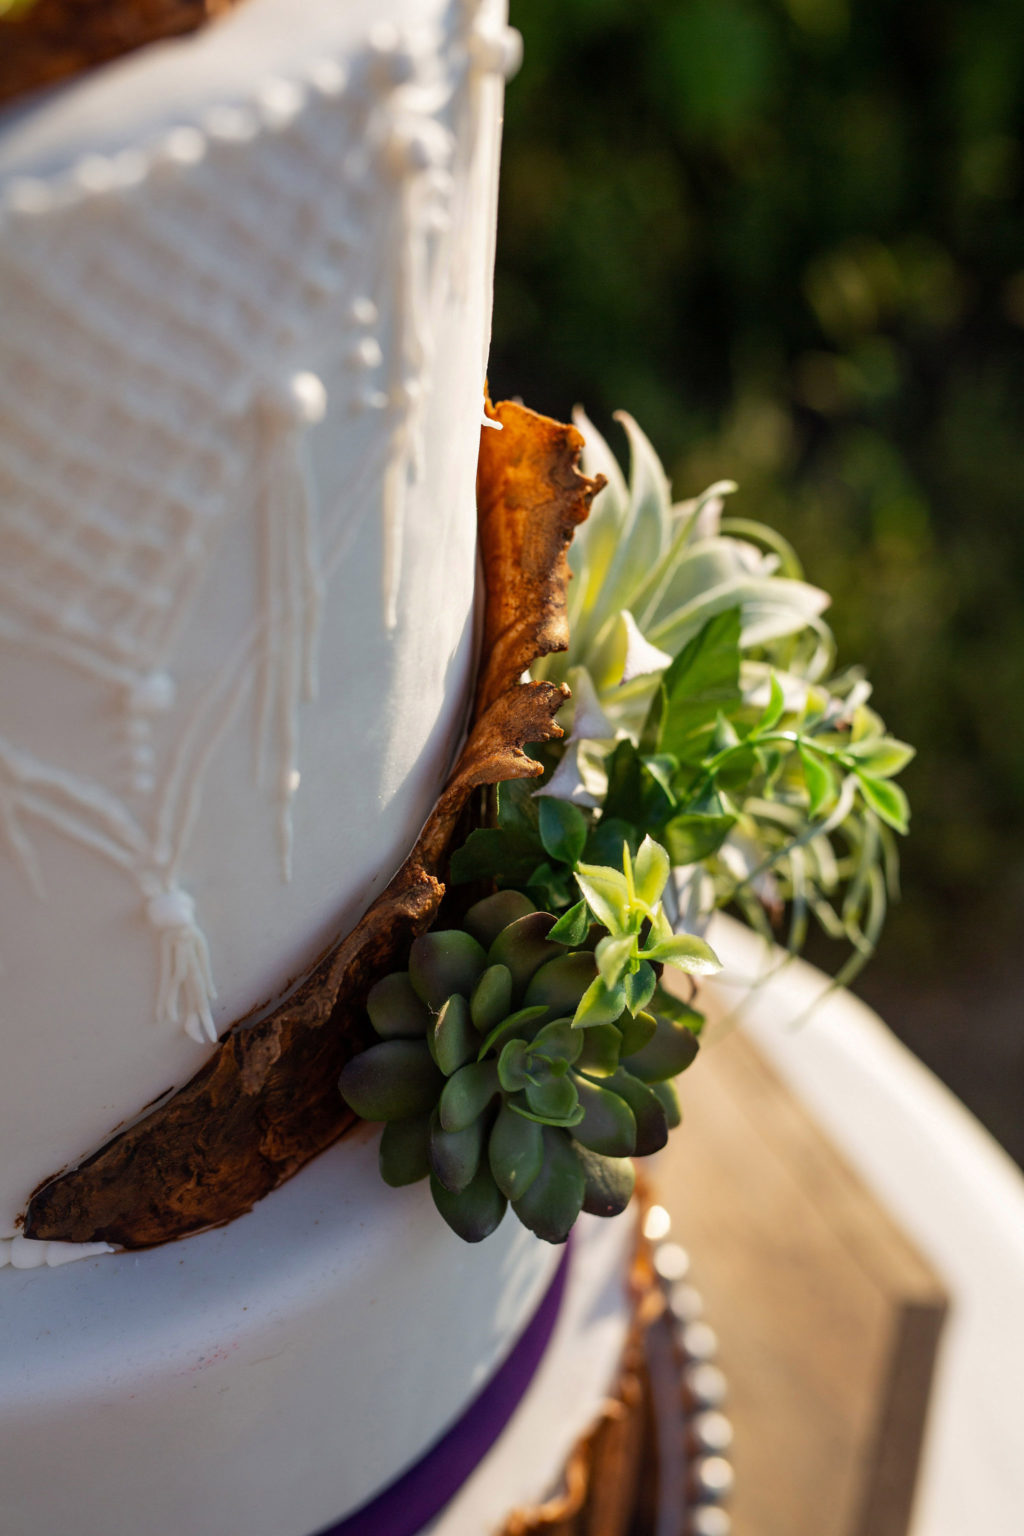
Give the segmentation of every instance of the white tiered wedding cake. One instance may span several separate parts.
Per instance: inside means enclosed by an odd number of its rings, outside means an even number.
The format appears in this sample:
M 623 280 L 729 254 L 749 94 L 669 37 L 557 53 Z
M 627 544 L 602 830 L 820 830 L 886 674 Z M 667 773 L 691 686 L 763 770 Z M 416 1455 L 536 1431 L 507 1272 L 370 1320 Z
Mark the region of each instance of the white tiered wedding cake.
M 476 531 L 474 488 L 488 332 L 502 79 L 517 59 L 502 0 L 250 0 L 196 37 L 143 50 L 76 83 L 10 108 L 0 124 L 0 865 L 3 1068 L 0 1091 L 0 1530 L 13 1536 L 311 1536 L 379 1494 L 459 1416 L 560 1283 L 560 1255 L 509 1219 L 490 1242 L 469 1250 L 437 1220 L 423 1186 L 391 1194 L 378 1183 L 374 1132 L 359 1130 L 233 1225 L 141 1254 L 25 1237 L 19 1227 L 32 1191 L 194 1074 L 226 1026 L 283 991 L 379 892 L 407 853 L 444 780 L 466 720 L 474 658 Z M 627 1227 L 584 1224 L 568 1317 L 591 1340 L 584 1382 L 533 1412 L 529 1455 L 505 1456 L 450 1527 L 455 1532 L 543 1493 L 610 1382 L 626 1326 L 617 1301 Z

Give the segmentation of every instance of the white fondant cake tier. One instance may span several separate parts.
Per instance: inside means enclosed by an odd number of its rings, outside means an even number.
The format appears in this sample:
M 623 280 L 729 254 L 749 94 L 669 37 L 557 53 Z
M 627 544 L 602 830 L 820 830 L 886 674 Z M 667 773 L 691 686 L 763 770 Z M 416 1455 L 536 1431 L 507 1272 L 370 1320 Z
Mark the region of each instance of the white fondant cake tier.
M 231 1226 L 149 1252 L 97 1256 L 17 1237 L 16 1220 L 36 1182 L 80 1157 L 201 1064 L 216 1034 L 307 966 L 332 933 L 351 926 L 408 851 L 442 783 L 463 726 L 473 659 L 476 462 L 488 325 L 502 73 L 515 57 L 500 0 L 252 0 L 193 39 L 147 50 L 0 119 L 0 1153 L 0 1534 L 21 1536 L 311 1536 L 363 1504 L 420 1457 L 475 1399 L 547 1295 L 561 1252 L 536 1241 L 510 1216 L 482 1246 L 465 1246 L 438 1219 L 426 1186 L 386 1191 L 376 1171 L 376 1133 L 358 1130 Z M 504 1436 L 436 1525 L 438 1536 L 474 1536 L 546 1494 L 613 1379 L 625 1328 L 623 1281 L 633 1225 L 583 1220 L 550 1353 Z
M 429 1536 L 485 1536 L 502 1527 L 505 1516 L 517 1509 L 531 1509 L 565 1487 L 564 1471 L 576 1446 L 593 1426 L 606 1403 L 614 1397 L 631 1317 L 626 1278 L 637 1239 L 635 1222 L 630 1214 L 610 1221 L 583 1215 L 574 1229 L 568 1281 L 558 1320 L 547 1349 L 526 1394 L 496 1445 L 429 1529 Z
M 151 48 L 7 114 L 0 124 L 0 983 L 0 1240 L 8 1238 L 36 1183 L 95 1149 L 118 1125 L 197 1070 L 217 1033 L 307 967 L 333 932 L 349 928 L 405 856 L 444 778 L 462 727 L 472 662 L 475 556 L 474 481 L 488 325 L 502 68 L 512 59 L 500 0 L 251 0 L 196 37 Z
M 377 1133 L 364 1130 L 340 1143 L 247 1215 L 223 1229 L 153 1250 L 68 1265 L 57 1271 L 0 1271 L 0 1520 L 7 1536 L 312 1536 L 373 1496 L 429 1447 L 478 1392 L 532 1317 L 562 1253 L 535 1240 L 510 1216 L 486 1243 L 467 1247 L 438 1220 L 425 1185 L 383 1194 L 376 1168 Z M 549 1410 L 534 1399 L 533 1452 L 487 1484 L 495 1523 L 513 1503 L 543 1496 L 576 1432 L 585 1429 L 612 1377 L 622 1337 L 608 1285 L 631 1240 L 632 1223 L 584 1221 L 570 1272 L 579 1300 L 564 1303 L 560 1327 L 595 1350 L 552 1443 Z

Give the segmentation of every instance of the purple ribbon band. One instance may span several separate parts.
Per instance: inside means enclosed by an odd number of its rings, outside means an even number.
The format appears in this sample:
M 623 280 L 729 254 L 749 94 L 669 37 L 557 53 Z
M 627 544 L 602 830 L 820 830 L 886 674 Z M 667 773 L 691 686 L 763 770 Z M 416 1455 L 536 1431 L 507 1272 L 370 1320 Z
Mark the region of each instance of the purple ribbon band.
M 507 1358 L 446 1433 L 395 1481 L 345 1519 L 321 1532 L 318 1536 L 416 1536 L 437 1515 L 465 1483 L 500 1436 L 526 1392 L 543 1357 L 557 1320 L 567 1281 L 569 1250 L 568 1243 L 552 1280 L 537 1309 Z

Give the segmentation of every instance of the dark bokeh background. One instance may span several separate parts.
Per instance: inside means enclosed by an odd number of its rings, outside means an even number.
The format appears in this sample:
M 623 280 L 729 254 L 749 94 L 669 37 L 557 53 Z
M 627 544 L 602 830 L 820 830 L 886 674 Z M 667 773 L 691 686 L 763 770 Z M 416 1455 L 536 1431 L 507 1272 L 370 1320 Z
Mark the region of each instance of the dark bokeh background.
M 875 700 L 893 732 L 917 744 L 920 756 L 903 777 L 916 813 L 904 856 L 904 892 L 876 958 L 857 987 L 1024 1163 L 1024 497 L 1024 43 L 1019 0 L 512 0 L 512 20 L 525 34 L 526 63 L 508 92 L 491 388 L 561 417 L 579 400 L 621 450 L 610 415 L 624 406 L 644 425 L 684 496 L 723 476 L 741 482 L 736 513 L 771 521 L 798 546 L 809 578 L 832 591 L 840 661 L 864 660 L 876 685 Z

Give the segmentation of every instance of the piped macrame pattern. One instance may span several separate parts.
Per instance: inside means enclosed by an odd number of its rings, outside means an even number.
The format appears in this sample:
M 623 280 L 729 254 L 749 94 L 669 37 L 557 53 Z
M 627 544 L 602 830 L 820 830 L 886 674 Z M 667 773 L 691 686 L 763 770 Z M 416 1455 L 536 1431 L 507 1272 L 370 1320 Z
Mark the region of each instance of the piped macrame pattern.
M 182 868 L 199 813 L 204 773 L 240 709 L 253 711 L 253 768 L 277 825 L 282 877 L 292 874 L 291 804 L 298 785 L 301 707 L 315 696 L 321 610 L 358 521 L 377 500 L 384 523 L 382 602 L 389 626 L 397 621 L 405 495 L 422 470 L 425 405 L 431 393 L 436 306 L 467 263 L 461 244 L 474 222 L 459 203 L 478 182 L 454 157 L 475 154 L 481 79 L 515 64 L 515 48 L 489 0 L 463 0 L 448 25 L 406 35 L 382 26 L 347 67 L 325 56 L 302 79 L 268 80 L 251 103 L 219 107 L 149 146 L 85 159 L 54 180 L 12 179 L 1 191 L 0 277 L 7 300 L 0 332 L 0 644 L 43 654 L 99 684 L 117 726 L 117 782 L 99 782 L 21 741 L 0 738 L 0 841 L 39 898 L 46 895 L 31 829 L 42 822 L 125 872 L 158 947 L 157 1018 L 180 1025 L 197 1041 L 216 1039 L 212 958 Z M 260 556 L 255 620 L 188 710 L 178 708 L 174 651 L 229 523 L 254 518 Z M 317 507 L 310 437 L 330 406 L 333 420 L 369 411 L 380 423 L 343 506 Z M 344 399 L 330 400 L 310 361 L 326 337 L 345 354 Z

